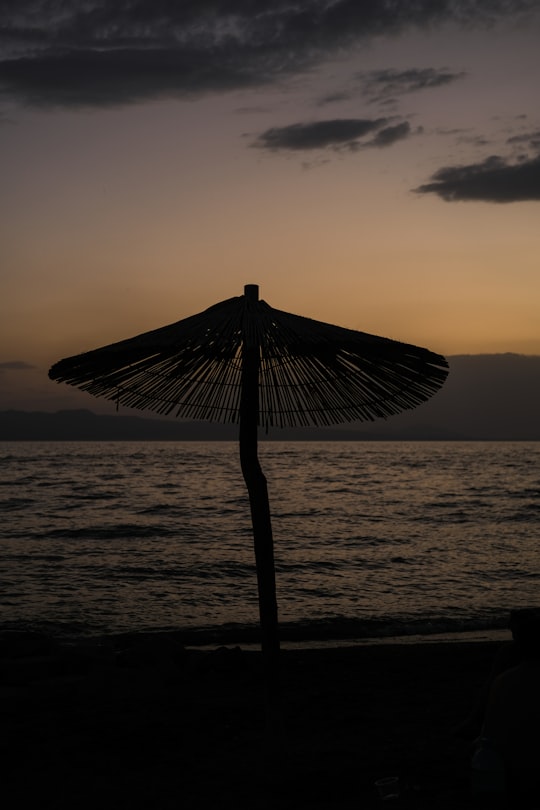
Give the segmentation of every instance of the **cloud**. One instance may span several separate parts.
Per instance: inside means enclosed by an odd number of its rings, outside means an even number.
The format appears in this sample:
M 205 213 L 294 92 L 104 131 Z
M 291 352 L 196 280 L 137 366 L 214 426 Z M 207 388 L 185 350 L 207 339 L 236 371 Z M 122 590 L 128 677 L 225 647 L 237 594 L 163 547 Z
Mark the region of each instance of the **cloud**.
M 467 165 L 442 168 L 433 175 L 430 183 L 425 184 L 414 190 L 420 194 L 435 193 L 446 201 L 468 201 L 472 200 L 501 203 L 540 200 L 540 154 L 535 157 L 525 159 L 518 163 L 511 163 L 498 156 L 492 156 L 480 163 Z
M 373 140 L 364 145 L 368 147 L 371 146 L 381 148 L 389 146 L 399 141 L 409 137 L 411 130 L 408 122 L 403 122 L 396 125 L 383 128 L 377 133 Z
M 385 118 L 377 119 L 340 119 L 326 120 L 308 123 L 297 123 L 281 127 L 270 128 L 258 136 L 253 146 L 270 150 L 304 151 L 329 148 L 338 151 L 346 149 L 352 151 L 368 148 L 385 148 L 410 136 L 411 129 L 409 123 L 405 122 L 385 127 L 389 120 Z M 369 140 L 360 140 L 373 132 L 377 133 Z
M 367 72 L 359 75 L 364 81 L 364 95 L 371 97 L 372 101 L 384 102 L 396 96 L 433 88 L 437 88 L 452 83 L 467 75 L 463 72 L 452 72 L 445 69 L 422 68 L 420 69 L 411 69 L 400 71 L 390 69 Z
M 383 127 L 387 122 L 386 118 L 372 119 L 340 119 L 326 120 L 308 123 L 297 123 L 281 127 L 271 128 L 259 135 L 254 145 L 260 147 L 271 150 L 306 150 L 330 148 L 343 148 L 354 149 L 359 147 L 359 139 Z
M 0 63 L 0 87 L 33 106 L 100 107 L 117 106 L 156 99 L 195 95 L 210 91 L 225 91 L 262 83 L 266 79 L 261 68 L 256 77 L 240 64 L 225 64 L 220 68 L 200 54 L 187 54 L 181 49 L 164 47 L 155 49 L 126 48 L 101 52 L 87 49 L 46 54 L 36 57 L 10 60 Z
M 516 144 L 519 146 L 523 145 L 535 151 L 540 152 L 540 129 L 535 131 L 514 136 L 507 138 L 507 143 L 512 145 Z
M 333 93 L 329 94 L 321 98 L 317 101 L 318 106 L 324 106 L 330 104 L 351 100 L 351 94 L 347 92 L 343 91 Z
M 439 88 L 463 78 L 466 74 L 462 72 L 453 72 L 446 69 L 424 68 L 411 68 L 406 70 L 388 69 L 357 73 L 354 78 L 356 82 L 360 81 L 362 94 L 370 103 L 389 104 L 394 103 L 399 96 L 434 88 Z M 352 99 L 352 93 L 347 91 L 338 91 L 321 97 L 316 103 L 320 106 Z
M 0 363 L 0 373 L 7 371 L 23 371 L 34 370 L 36 367 L 23 361 L 5 361 Z
M 289 0 L 187 0 L 175 4 L 167 0 L 125 0 L 121 3 L 97 0 L 4 0 L 0 14 L 0 90 L 5 96 L 32 105 L 67 106 L 102 106 L 128 104 L 155 98 L 174 97 L 258 86 L 301 72 L 369 38 L 451 21 L 467 25 L 488 23 L 506 17 L 513 20 L 519 12 L 538 10 L 537 0 L 438 0 L 417 0 L 411 3 L 397 3 L 393 0 L 364 3 L 353 0 L 304 0 L 300 3 Z M 407 85 L 406 72 L 386 76 L 406 92 L 457 78 L 457 74 L 411 72 Z

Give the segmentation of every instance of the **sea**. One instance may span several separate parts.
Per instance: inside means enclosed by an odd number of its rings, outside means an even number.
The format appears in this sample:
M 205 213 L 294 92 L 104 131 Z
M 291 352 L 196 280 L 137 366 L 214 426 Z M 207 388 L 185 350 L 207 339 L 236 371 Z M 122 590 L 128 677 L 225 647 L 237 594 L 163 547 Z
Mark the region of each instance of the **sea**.
M 280 632 L 283 642 L 329 644 L 372 639 L 455 637 L 505 633 L 511 609 L 540 605 L 540 442 L 300 442 L 262 441 L 259 447 L 260 463 L 267 479 L 272 514 Z M 235 442 L 145 442 L 4 442 L 0 444 L 0 630 L 38 630 L 69 638 L 138 633 L 175 632 L 188 644 L 258 643 L 258 598 L 249 505 Z

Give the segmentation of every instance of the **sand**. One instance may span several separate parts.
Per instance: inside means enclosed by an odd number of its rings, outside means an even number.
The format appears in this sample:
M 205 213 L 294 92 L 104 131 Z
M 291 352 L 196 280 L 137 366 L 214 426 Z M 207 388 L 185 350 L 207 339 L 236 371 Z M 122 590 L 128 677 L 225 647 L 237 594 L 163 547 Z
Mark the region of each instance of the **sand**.
M 283 650 L 280 703 L 267 718 L 259 652 L 230 647 L 201 651 L 182 648 L 173 635 L 137 635 L 65 644 L 37 634 L 4 633 L 0 637 L 0 705 L 2 716 L 2 794 L 14 796 L 4 807 L 129 808 L 164 810 L 171 808 L 332 808 L 375 808 L 384 806 L 373 785 L 381 777 L 399 776 L 403 794 L 395 807 L 458 808 L 474 806 L 469 787 L 470 744 L 452 732 L 479 699 L 499 641 L 410 644 L 383 644 L 322 649 Z

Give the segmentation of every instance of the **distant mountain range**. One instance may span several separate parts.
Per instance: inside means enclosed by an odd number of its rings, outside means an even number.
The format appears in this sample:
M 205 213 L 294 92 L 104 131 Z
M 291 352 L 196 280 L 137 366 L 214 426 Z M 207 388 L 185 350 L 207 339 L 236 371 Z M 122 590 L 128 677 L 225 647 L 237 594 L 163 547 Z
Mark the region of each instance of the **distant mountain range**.
M 430 400 L 417 408 L 386 420 L 379 420 L 373 423 L 354 423 L 333 428 L 271 429 L 267 435 L 261 430 L 261 439 L 294 441 L 299 440 L 523 440 L 540 441 L 540 356 L 503 355 L 460 355 L 449 358 L 450 374 L 443 388 Z M 89 410 L 67 410 L 53 413 L 9 410 L 0 412 L 0 440 L 98 441 L 179 440 L 237 440 L 238 426 L 147 417 L 123 413 L 107 415 L 99 415 Z

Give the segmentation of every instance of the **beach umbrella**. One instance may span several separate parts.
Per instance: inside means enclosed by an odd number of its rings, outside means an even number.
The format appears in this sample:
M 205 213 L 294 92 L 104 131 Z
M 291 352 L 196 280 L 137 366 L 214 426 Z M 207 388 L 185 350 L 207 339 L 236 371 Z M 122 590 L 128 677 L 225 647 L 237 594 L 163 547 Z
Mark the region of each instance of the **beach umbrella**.
M 442 386 L 449 370 L 445 358 L 426 349 L 280 311 L 259 299 L 258 285 L 246 285 L 243 295 L 225 300 L 200 313 L 144 334 L 59 361 L 48 371 L 51 379 L 69 384 L 122 405 L 185 418 L 237 423 L 239 428 L 240 462 L 250 501 L 258 587 L 262 650 L 269 691 L 277 684 L 279 642 L 272 529 L 266 479 L 259 464 L 257 447 L 258 427 L 328 426 L 351 421 L 370 421 L 391 416 L 426 401 Z

